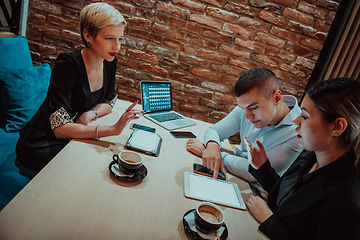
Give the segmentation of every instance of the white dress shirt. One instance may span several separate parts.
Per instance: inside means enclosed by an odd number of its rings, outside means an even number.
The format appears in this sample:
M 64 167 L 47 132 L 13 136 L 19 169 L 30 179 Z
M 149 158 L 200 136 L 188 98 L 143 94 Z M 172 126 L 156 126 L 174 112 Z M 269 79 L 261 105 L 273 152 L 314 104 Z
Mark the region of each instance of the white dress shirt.
M 301 111 L 296 98 L 292 96 L 284 95 L 283 100 L 288 107 L 293 107 L 291 111 L 287 114 L 279 124 L 275 126 L 267 126 L 263 128 L 255 128 L 251 121 L 246 119 L 244 109 L 237 106 L 223 119 L 209 128 L 206 132 L 204 138 L 204 142 L 205 146 L 209 141 L 214 141 L 218 143 L 221 149 L 221 141 L 231 136 L 240 131 L 241 145 L 236 145 L 233 151 L 235 155 L 232 155 L 228 153 L 222 152 L 222 156 L 226 170 L 235 175 L 250 181 L 255 181 L 255 179 L 248 171 L 249 162 L 248 159 L 248 154 L 245 143 L 244 136 L 246 136 L 253 145 L 258 147 L 256 143 L 257 139 L 261 141 L 265 148 L 269 161 L 276 172 L 281 176 L 290 166 L 303 149 L 299 145 L 296 136 L 297 134 L 295 130 L 296 126 L 292 121 L 299 116 Z

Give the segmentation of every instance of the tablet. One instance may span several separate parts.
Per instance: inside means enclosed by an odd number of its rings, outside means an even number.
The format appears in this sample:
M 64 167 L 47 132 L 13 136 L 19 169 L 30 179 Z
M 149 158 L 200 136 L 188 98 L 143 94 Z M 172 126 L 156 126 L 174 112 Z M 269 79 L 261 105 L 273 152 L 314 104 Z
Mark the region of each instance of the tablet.
M 162 138 L 157 134 L 145 131 L 139 130 L 134 130 L 127 141 L 125 145 L 127 148 L 141 152 L 154 156 L 158 156 L 159 154 L 162 142 Z
M 237 184 L 231 182 L 219 180 L 215 180 L 209 177 L 201 175 L 188 172 L 184 172 L 184 193 L 186 197 L 202 200 L 204 200 L 222 205 L 228 206 L 244 210 L 247 208 L 244 202 L 240 192 Z

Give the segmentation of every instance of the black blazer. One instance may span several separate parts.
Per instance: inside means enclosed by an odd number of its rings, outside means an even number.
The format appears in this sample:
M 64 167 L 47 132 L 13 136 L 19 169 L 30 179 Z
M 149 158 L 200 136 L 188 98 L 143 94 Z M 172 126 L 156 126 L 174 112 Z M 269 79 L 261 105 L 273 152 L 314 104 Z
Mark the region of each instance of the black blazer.
M 55 112 L 59 111 L 63 108 L 74 122 L 84 113 L 99 103 L 109 102 L 115 98 L 115 79 L 117 63 L 116 58 L 111 62 L 104 60 L 103 65 L 103 91 L 100 99 L 95 104 L 91 91 L 84 62 L 80 50 L 73 52 L 60 54 L 56 60 L 51 77 L 47 97 L 34 116 L 20 132 L 20 137 L 18 141 L 16 150 L 18 159 L 24 166 L 34 171 L 38 172 L 70 141 L 67 139 L 60 139 L 56 138 L 51 126 L 49 118 Z
M 282 200 L 278 199 L 279 194 L 286 195 L 286 192 L 279 193 L 280 184 L 288 176 L 295 173 L 302 175 L 307 174 L 312 165 L 316 162 L 316 157 L 314 152 L 303 151 L 284 175 L 280 178 L 275 173 L 268 162 L 257 170 L 250 167 L 250 172 L 263 186 L 269 192 L 268 199 L 268 205 L 274 214 L 270 217 L 259 226 L 259 230 L 271 239 L 275 239 L 308 240 L 312 239 L 341 240 L 349 239 L 353 240 L 360 239 L 360 185 L 356 175 L 354 165 L 356 158 L 352 148 L 348 153 L 332 163 L 324 167 L 316 176 L 304 184 L 292 186 L 288 187 L 288 192 L 292 191 L 290 195 Z

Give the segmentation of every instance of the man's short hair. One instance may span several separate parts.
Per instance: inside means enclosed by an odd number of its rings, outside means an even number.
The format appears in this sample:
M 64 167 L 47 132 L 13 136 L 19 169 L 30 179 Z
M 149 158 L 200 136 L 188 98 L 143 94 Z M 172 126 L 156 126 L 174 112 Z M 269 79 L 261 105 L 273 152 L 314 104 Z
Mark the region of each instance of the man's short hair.
M 248 92 L 256 88 L 263 92 L 265 97 L 268 99 L 275 90 L 279 90 L 279 81 L 276 76 L 271 70 L 260 67 L 256 67 L 258 68 L 253 68 L 249 70 L 239 78 L 234 88 L 234 94 L 237 98 Z

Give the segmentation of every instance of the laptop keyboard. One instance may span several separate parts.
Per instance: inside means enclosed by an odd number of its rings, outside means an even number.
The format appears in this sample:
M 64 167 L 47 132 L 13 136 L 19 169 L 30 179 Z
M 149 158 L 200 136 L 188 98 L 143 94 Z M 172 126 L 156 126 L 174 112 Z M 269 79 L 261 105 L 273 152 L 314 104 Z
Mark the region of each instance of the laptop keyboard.
M 170 114 L 163 114 L 151 115 L 151 119 L 152 118 L 158 121 L 159 122 L 169 121 L 172 120 L 181 119 L 182 117 L 177 114 L 173 113 L 168 113 Z

